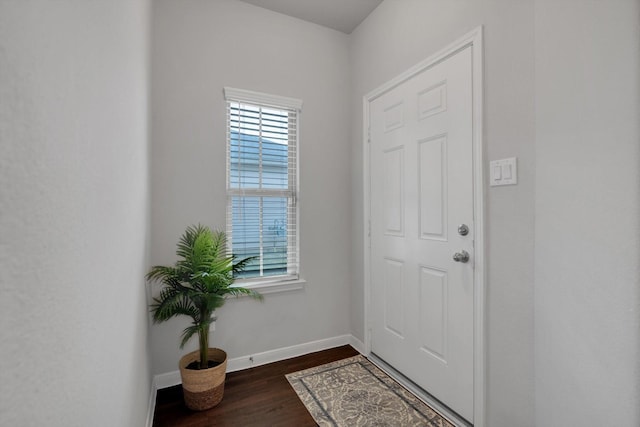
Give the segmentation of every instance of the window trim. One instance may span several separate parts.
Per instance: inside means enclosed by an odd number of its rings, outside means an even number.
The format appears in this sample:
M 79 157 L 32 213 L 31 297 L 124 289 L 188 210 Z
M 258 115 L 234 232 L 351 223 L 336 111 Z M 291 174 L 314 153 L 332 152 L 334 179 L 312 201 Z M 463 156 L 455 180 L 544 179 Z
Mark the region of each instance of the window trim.
M 230 87 L 224 87 L 223 92 L 226 103 L 233 102 L 249 104 L 280 109 L 287 109 L 296 111 L 297 116 L 296 137 L 296 150 L 295 190 L 294 195 L 296 202 L 296 226 L 295 245 L 297 264 L 297 273 L 293 275 L 284 275 L 238 279 L 234 282 L 244 287 L 254 289 L 264 294 L 302 289 L 307 282 L 301 278 L 300 229 L 299 173 L 300 169 L 300 118 L 303 102 L 298 99 Z M 230 194 L 229 171 L 229 139 L 228 132 L 225 141 L 227 152 L 226 164 L 227 198 Z M 247 193 L 260 193 L 261 190 L 251 190 Z M 227 213 L 226 224 L 228 229 L 230 220 Z M 227 199 L 227 212 L 229 202 Z
M 301 114 L 303 104 L 302 100 L 281 96 L 246 90 L 227 87 L 224 87 L 224 92 L 225 100 L 252 104 L 259 104 L 276 108 L 297 110 L 298 114 Z

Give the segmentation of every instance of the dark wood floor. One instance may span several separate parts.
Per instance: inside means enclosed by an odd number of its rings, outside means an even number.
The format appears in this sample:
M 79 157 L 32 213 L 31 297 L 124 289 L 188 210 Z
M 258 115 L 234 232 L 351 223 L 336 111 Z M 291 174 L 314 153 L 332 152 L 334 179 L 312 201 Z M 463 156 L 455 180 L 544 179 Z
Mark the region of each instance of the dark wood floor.
M 154 426 L 189 427 L 220 426 L 294 426 L 298 427 L 317 426 L 285 378 L 286 374 L 357 355 L 357 351 L 350 346 L 343 346 L 245 370 L 227 374 L 224 397 L 220 404 L 208 411 L 196 412 L 190 411 L 184 406 L 181 386 L 170 387 L 158 391 L 154 419 Z

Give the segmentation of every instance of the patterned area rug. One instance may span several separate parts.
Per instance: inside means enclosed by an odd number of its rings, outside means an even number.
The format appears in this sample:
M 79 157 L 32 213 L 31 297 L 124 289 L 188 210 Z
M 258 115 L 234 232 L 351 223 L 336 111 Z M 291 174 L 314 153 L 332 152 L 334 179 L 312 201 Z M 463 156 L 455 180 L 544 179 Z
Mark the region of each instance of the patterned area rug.
M 454 425 L 387 375 L 361 355 L 286 375 L 288 380 L 316 422 L 321 426 L 377 426 L 404 426 L 454 427 Z

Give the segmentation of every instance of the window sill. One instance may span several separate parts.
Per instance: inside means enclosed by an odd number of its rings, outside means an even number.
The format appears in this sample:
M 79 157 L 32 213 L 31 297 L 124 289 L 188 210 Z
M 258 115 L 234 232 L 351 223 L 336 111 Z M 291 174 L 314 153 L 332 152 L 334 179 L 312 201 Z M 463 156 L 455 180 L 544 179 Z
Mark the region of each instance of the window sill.
M 263 282 L 254 282 L 246 281 L 248 282 L 236 281 L 236 284 L 256 291 L 263 295 L 268 294 L 286 292 L 303 289 L 307 282 L 303 279 L 294 279 L 292 280 L 284 280 L 276 281 L 278 280 Z

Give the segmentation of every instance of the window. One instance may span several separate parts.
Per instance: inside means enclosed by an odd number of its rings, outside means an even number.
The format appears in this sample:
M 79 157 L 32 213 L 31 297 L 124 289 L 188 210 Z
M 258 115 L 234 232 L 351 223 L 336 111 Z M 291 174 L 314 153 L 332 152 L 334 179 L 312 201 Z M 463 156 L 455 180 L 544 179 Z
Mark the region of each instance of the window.
M 266 281 L 298 279 L 298 257 L 299 259 L 297 192 L 298 183 L 297 164 L 298 117 L 302 103 L 294 99 L 229 88 L 225 88 L 225 97 L 227 101 L 227 232 L 231 252 L 239 258 L 256 257 L 237 278 L 252 281 Z

